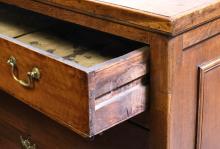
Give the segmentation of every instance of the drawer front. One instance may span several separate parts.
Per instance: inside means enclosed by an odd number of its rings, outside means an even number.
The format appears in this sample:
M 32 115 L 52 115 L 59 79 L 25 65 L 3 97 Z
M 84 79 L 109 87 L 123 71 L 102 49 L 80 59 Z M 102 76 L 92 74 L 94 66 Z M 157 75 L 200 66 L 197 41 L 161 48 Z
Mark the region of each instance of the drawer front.
M 21 134 L 21 132 L 17 131 L 18 130 L 6 124 L 2 124 L 2 121 L 0 124 L 0 145 L 2 149 L 10 149 L 8 148 L 15 149 L 20 149 L 22 147 L 20 142 L 19 137 Z
M 2 71 L 0 73 L 0 87 L 21 100 L 26 103 L 39 110 L 52 118 L 65 125 L 70 127 L 75 131 L 82 134 L 89 134 L 89 113 L 89 108 L 87 86 L 87 77 L 85 73 L 77 69 L 60 62 L 54 60 L 48 57 L 49 55 L 40 54 L 40 51 L 36 52 L 33 48 L 25 46 L 20 43 L 18 43 L 12 39 L 9 39 L 5 37 L 0 37 L 0 66 Z M 19 79 L 27 80 L 27 72 L 30 71 L 34 67 L 38 67 L 41 74 L 40 80 L 34 82 L 34 88 L 29 88 L 23 87 L 13 79 L 11 72 L 11 67 L 6 63 L 10 56 L 16 57 Z
M 50 21 L 50 19 L 39 15 L 35 19 L 35 15 L 11 6 L 6 6 L 2 4 L 0 5 L 4 10 L 0 15 L 9 14 L 13 17 L 0 17 L 0 34 L 0 66 L 2 71 L 0 73 L 0 88 L 8 92 L 22 101 L 83 136 L 91 137 L 112 127 L 144 111 L 147 104 L 147 86 L 142 81 L 148 72 L 148 63 L 149 49 L 147 45 L 93 30 L 84 27 L 55 20 Z M 32 19 L 39 22 L 39 27 L 31 23 L 23 23 L 26 19 L 30 21 Z M 49 20 L 43 23 L 40 20 Z M 21 20 L 16 18 L 21 18 L 18 16 L 23 16 Z
M 49 148 L 64 149 L 101 149 L 104 147 L 107 149 L 123 148 L 132 149 L 141 149 L 145 148 L 147 149 L 149 144 L 148 140 L 149 132 L 141 128 L 132 125 L 128 123 L 123 124 L 105 133 L 101 136 L 94 137 L 94 140 L 86 140 L 75 134 L 38 112 L 32 109 L 26 105 L 17 100 L 13 97 L 6 94 L 0 91 L 0 95 L 1 99 L 0 104 L 0 143 L 1 149 L 20 149 L 22 145 L 20 137 L 21 135 L 25 141 L 28 137 L 31 145 L 35 144 L 37 149 L 51 149 Z M 138 138 L 140 139 L 133 139 Z
M 200 67 L 199 95 L 198 122 L 198 126 L 197 145 L 197 149 L 215 149 L 220 148 L 220 144 L 219 140 L 220 136 L 219 131 L 220 133 L 220 118 L 219 114 L 220 104 L 220 73 L 220 58 L 213 60 L 206 63 L 201 66 Z
M 24 102 L 62 124 L 68 127 L 82 136 L 91 137 L 112 127 L 144 111 L 147 104 L 148 95 L 146 83 L 142 83 L 144 79 L 143 75 L 147 73 L 146 59 L 148 54 L 145 48 L 132 52 L 126 55 L 112 60 L 106 63 L 94 67 L 91 73 L 85 70 L 79 69 L 75 65 L 64 60 L 56 61 L 54 56 L 41 50 L 32 47 L 11 38 L 0 36 L 0 67 L 5 71 L 1 71 L 0 76 L 0 88 L 1 88 Z M 33 68 L 37 68 L 40 74 L 39 79 L 30 80 L 26 72 L 31 72 Z M 12 63 L 12 60 L 8 61 L 12 56 L 16 61 L 16 66 L 13 70 L 13 65 L 9 65 L 8 62 Z M 33 84 L 31 88 L 23 86 L 29 80 Z M 100 92 L 106 93 L 104 92 L 109 92 L 103 95 Z M 17 80 L 21 78 L 22 82 Z

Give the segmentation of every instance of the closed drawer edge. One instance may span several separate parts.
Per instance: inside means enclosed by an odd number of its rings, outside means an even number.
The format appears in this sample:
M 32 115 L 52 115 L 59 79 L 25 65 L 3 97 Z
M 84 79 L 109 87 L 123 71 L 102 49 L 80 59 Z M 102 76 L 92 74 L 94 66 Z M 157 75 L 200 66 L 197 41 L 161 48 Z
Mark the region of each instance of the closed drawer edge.
M 149 144 L 148 138 L 149 132 L 127 122 L 124 123 L 110 130 L 99 136 L 97 136 L 92 140 L 88 140 L 83 138 L 78 135 L 55 122 L 39 112 L 36 111 L 9 95 L 4 92 L 0 91 L 1 98 L 0 105 L 0 113 L 1 111 L 0 120 L 0 143 L 1 149 L 19 149 L 22 147 L 21 136 L 24 140 L 28 140 L 32 147 L 35 143 L 36 149 L 49 149 L 47 148 L 65 149 L 63 148 L 69 149 L 73 148 L 78 149 L 85 148 L 83 149 L 100 148 L 104 146 L 108 146 L 108 148 L 117 148 L 119 143 L 122 148 L 134 148 L 140 149 Z M 135 140 L 134 141 L 134 137 L 140 138 Z M 123 137 L 125 139 L 119 139 Z M 108 143 L 112 141 L 114 143 Z

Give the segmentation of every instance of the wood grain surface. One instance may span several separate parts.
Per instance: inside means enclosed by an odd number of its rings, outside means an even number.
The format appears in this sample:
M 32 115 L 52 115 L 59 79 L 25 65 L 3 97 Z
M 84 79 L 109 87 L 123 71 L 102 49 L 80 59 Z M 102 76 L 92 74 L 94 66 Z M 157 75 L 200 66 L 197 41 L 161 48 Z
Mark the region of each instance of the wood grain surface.
M 200 75 L 199 86 L 199 95 L 198 116 L 198 128 L 197 145 L 197 149 L 218 148 L 220 147 L 219 142 L 219 140 L 220 136 L 218 132 L 220 131 L 220 119 L 218 115 L 219 108 L 220 104 L 219 95 L 219 87 L 220 81 L 219 77 L 220 73 L 219 69 L 220 63 L 220 59 L 218 58 L 217 58 L 204 63 L 199 68 Z
M 95 120 L 93 116 L 95 106 L 93 103 L 97 95 L 96 91 L 100 90 L 99 84 L 97 84 L 95 77 L 97 75 L 88 74 L 86 70 L 75 68 L 71 66 L 47 57 L 45 53 L 35 50 L 34 49 L 16 41 L 2 36 L 0 41 L 2 50 L 1 53 L 1 67 L 9 71 L 3 71 L 1 74 L 0 84 L 1 88 L 17 97 L 24 102 L 35 108 L 80 134 L 86 136 L 92 136 L 98 133 L 92 129 L 95 127 Z M 107 72 L 106 70 L 113 70 L 113 68 L 134 61 L 130 66 L 139 70 L 135 74 L 125 73 L 124 74 L 126 67 L 120 67 L 119 71 L 114 75 L 118 75 L 121 77 L 115 77 L 121 81 L 115 81 L 119 83 L 112 84 L 111 82 L 115 79 L 106 82 L 113 85 L 98 93 L 106 93 L 138 78 L 146 73 L 146 63 L 142 61 L 146 58 L 141 51 L 133 51 L 136 53 L 132 59 L 129 59 L 130 55 L 126 55 L 122 57 L 123 61 L 115 59 L 109 65 L 108 63 L 97 68 L 100 72 Z M 138 93 L 145 95 L 145 87 L 135 90 L 131 90 L 129 94 L 120 95 L 115 95 L 115 98 L 122 96 L 117 100 L 109 98 L 109 103 L 115 103 L 116 108 L 110 112 L 114 113 L 120 109 L 122 105 L 129 107 L 135 111 L 122 118 L 117 116 L 114 117 L 114 122 L 113 124 L 110 116 L 108 125 L 99 130 L 103 131 L 108 128 L 137 114 L 145 110 L 145 106 L 146 96 L 142 96 L 140 101 Z M 26 73 L 22 73 L 21 69 L 26 72 L 35 66 L 39 67 L 42 74 L 42 77 L 39 82 L 36 82 L 35 87 L 32 91 L 22 87 L 13 80 L 10 73 L 10 68 L 5 61 L 12 55 L 18 60 L 19 78 L 26 78 Z M 110 104 L 105 106 L 106 111 L 111 108 Z M 110 76 L 112 73 L 106 73 L 105 76 Z M 121 115 L 128 111 L 122 111 Z M 14 83 L 13 88 L 10 86 Z M 58 67 L 60 71 L 56 71 Z M 132 99 L 127 97 L 133 97 Z M 118 100 L 122 100 L 119 103 Z
M 99 149 L 103 149 L 104 146 L 107 149 L 115 149 L 119 148 L 136 149 L 149 149 L 149 141 L 148 139 L 150 132 L 131 124 L 127 122 L 116 127 L 106 132 L 102 136 L 97 136 L 92 140 L 87 140 L 70 131 L 56 122 L 50 119 L 44 115 L 34 110 L 18 100 L 0 90 L 0 95 L 1 99 L 0 104 L 0 143 L 1 149 L 20 149 L 21 145 L 20 136 L 22 136 L 26 139 L 29 138 L 31 142 L 36 144 L 38 149 L 48 149 L 52 148 L 61 149 Z
M 76 23 L 120 36 L 150 44 L 149 62 L 150 66 L 150 106 L 145 118 L 149 118 L 150 140 L 150 147 L 154 149 L 195 149 L 197 137 L 201 132 L 197 131 L 198 105 L 199 66 L 203 63 L 218 58 L 220 54 L 219 36 L 219 0 L 213 1 L 191 1 L 187 4 L 180 4 L 184 1 L 179 1 L 180 6 L 174 6 L 174 8 L 180 8 L 181 12 L 171 17 L 152 13 L 136 9 L 123 6 L 119 4 L 115 4 L 98 1 L 74 1 L 52 0 L 45 1 L 7 0 L 1 0 L 1 1 L 57 18 L 74 23 Z M 87 96 L 91 99 L 88 105 L 93 106 L 93 110 L 98 112 L 92 114 L 90 120 L 95 120 L 95 114 L 99 115 L 98 111 L 106 105 L 109 105 L 106 111 L 114 110 L 112 114 L 118 113 L 118 107 L 115 111 L 115 106 L 112 107 L 115 103 L 119 105 L 121 100 L 113 100 L 111 95 L 121 90 L 117 86 L 125 85 L 124 83 L 132 82 L 139 77 L 143 76 L 148 68 L 142 69 L 146 66 L 143 62 L 145 59 L 142 52 L 135 50 L 129 54 L 115 59 L 89 69 L 89 76 L 85 84 L 89 82 L 88 89 L 91 89 Z M 211 96 L 217 94 L 218 79 L 216 79 L 219 73 L 212 73 L 208 78 L 210 81 L 208 86 L 214 86 L 214 89 L 206 89 L 206 97 L 211 99 L 206 106 L 210 113 L 216 113 L 216 108 L 211 110 L 208 105 L 215 105 L 219 102 Z M 212 146 L 219 147 L 215 137 L 217 132 L 209 131 L 211 126 L 218 124 L 218 119 L 212 120 L 215 118 L 206 115 L 206 128 L 205 136 L 210 136 L 208 132 L 213 133 L 212 138 L 200 141 L 201 147 Z M 115 70 L 124 74 L 133 62 L 137 62 L 133 66 L 138 69 L 137 74 L 129 72 L 126 76 L 131 79 L 123 81 L 125 76 L 119 73 L 115 74 Z M 117 77 L 109 82 L 105 80 L 106 76 L 112 78 L 115 76 L 121 76 L 120 80 Z M 6 79 L 4 83 L 6 87 L 10 82 Z M 137 54 L 132 60 L 130 54 Z M 29 69 L 24 64 L 21 69 Z M 107 119 L 106 123 L 116 119 Z M 68 66 L 75 67 L 75 65 L 68 63 Z M 216 94 L 207 94 L 214 91 Z M 190 2 L 196 2 L 190 6 Z M 120 83 L 114 84 L 115 80 Z M 179 4 L 176 0 L 174 4 Z M 154 31 L 158 29 L 160 33 Z M 62 64 L 67 64 L 64 60 Z M 88 72 L 86 68 L 83 72 Z M 101 130 L 98 126 L 96 130 Z M 107 87 L 101 88 L 107 84 Z M 125 88 L 130 85 L 126 84 Z M 171 37 L 166 35 L 174 35 Z M 77 76 L 81 76 L 80 72 Z M 114 88 L 119 90 L 111 90 Z M 111 98 L 103 98 L 107 96 Z M 95 121 L 91 121 L 93 125 Z M 101 123 L 106 127 L 105 123 Z M 7 69 L 5 65 L 4 69 Z
M 129 85 L 119 89 L 120 90 L 112 91 L 111 93 L 101 97 L 94 102 L 96 102 L 95 111 L 94 131 L 97 133 L 101 132 L 106 129 L 112 126 L 120 123 L 126 119 L 133 117 L 138 114 L 141 113 L 147 109 L 149 93 L 149 88 L 144 84 L 140 83 L 140 81 L 144 81 L 142 79 L 130 84 Z
M 196 128 L 198 112 L 197 110 L 198 104 L 198 98 L 199 90 L 198 86 L 199 82 L 199 70 L 198 66 L 205 62 L 218 58 L 220 53 L 220 46 L 219 42 L 220 38 L 219 33 L 211 38 L 210 39 L 208 33 L 205 40 L 188 48 L 183 50 L 182 44 L 180 42 L 179 50 L 175 52 L 175 65 L 173 68 L 174 73 L 173 78 L 174 82 L 172 88 L 172 98 L 171 107 L 172 105 L 171 117 L 173 124 L 171 128 L 172 129 L 171 140 L 173 140 L 171 144 L 172 148 L 190 148 L 194 149 L 196 144 L 196 136 L 198 132 Z M 216 121 L 209 121 L 210 125 L 218 123 L 217 118 Z M 212 141 L 212 139 L 216 139 L 214 135 L 210 139 L 210 144 Z M 210 96 L 211 96 L 212 92 L 209 92 Z M 220 145 L 219 143 L 217 149 Z M 218 79 L 215 80 L 218 82 Z M 200 33 L 203 34 L 203 32 Z
M 7 2 L 7 3 L 18 6 L 22 8 L 24 8 L 28 7 L 31 11 L 37 12 L 41 14 L 44 12 L 43 14 L 55 18 L 73 23 L 85 26 L 88 26 L 88 22 L 89 24 L 89 28 L 92 28 L 101 31 L 109 33 L 133 40 L 142 42 L 147 43 L 149 36 L 148 38 L 148 33 L 144 30 L 140 29 L 130 26 L 125 26 L 125 25 L 110 21 L 96 18 L 91 16 L 81 14 L 70 10 L 57 7 L 50 7 L 52 6 L 44 3 L 40 3 L 35 1 L 28 1 L 24 0 L 20 1 L 13 1 L 13 3 L 9 0 Z M 12 8 L 16 9 L 16 6 Z
M 140 43 L 139 43 L 106 34 L 75 25 L 70 24 L 57 21 L 40 15 L 34 14 L 33 15 L 28 12 L 24 10 L 15 8 L 5 5 L 0 5 L 3 8 L 0 13 L 2 16 L 0 22 L 0 34 L 15 38 L 25 43 L 37 48 L 41 49 L 59 56 L 71 61 L 73 61 L 81 65 L 86 67 L 90 67 L 104 62 L 120 56 L 130 52 L 135 49 L 145 45 Z M 119 51 L 115 49 L 122 49 Z M 62 27 L 62 31 L 60 30 Z M 24 21 L 29 20 L 31 21 Z
M 17 39 L 34 47 L 36 47 L 64 58 L 70 61 L 74 61 L 76 63 L 85 67 L 90 67 L 110 60 L 121 56 L 126 54 L 145 45 L 143 44 L 128 40 L 123 39 L 118 37 L 88 29 L 82 27 L 76 26 L 70 24 L 61 23 L 50 27 L 43 30 L 21 36 Z
M 155 1 L 141 0 L 133 2 L 129 1 L 122 1 L 106 0 L 100 1 L 96 0 L 88 1 L 74 1 L 52 0 L 36 0 L 39 2 L 34 1 L 35 5 L 42 5 L 39 3 L 45 3 L 51 5 L 55 7 L 59 7 L 81 13 L 87 15 L 92 16 L 106 20 L 112 21 L 126 25 L 136 27 L 147 30 L 155 30 L 160 32 L 169 34 L 176 35 L 211 20 L 219 17 L 219 11 L 220 4 L 219 0 L 210 0 L 178 1 L 179 0 L 165 1 L 157 0 Z M 52 15 L 53 11 L 49 12 L 47 10 L 39 11 L 40 7 L 34 7 L 26 3 L 21 0 L 0 0 L 3 2 L 16 5 L 24 8 L 29 9 L 40 12 L 44 14 L 48 14 Z M 84 25 L 89 26 L 89 23 Z M 210 14 L 208 13 L 213 12 Z
M 30 18 L 27 12 L 16 8 L 16 12 L 10 11 L 11 7 L 9 9 L 2 12 L 2 16 L 6 12 L 17 18 L 22 17 L 14 20 L 13 17 L 0 18 L 3 35 L 0 35 L 0 45 L 1 49 L 0 66 L 6 70 L 1 73 L 0 84 L 0 88 L 8 92 L 27 104 L 83 136 L 91 137 L 112 127 L 142 112 L 146 109 L 147 103 L 148 88 L 142 82 L 143 77 L 148 71 L 148 65 L 149 48 L 144 44 L 93 30 L 80 26 L 54 20 L 45 25 L 40 25 L 32 28 L 32 24 L 36 22 L 30 22 L 27 29 L 19 24 Z M 23 87 L 14 80 L 11 75 L 11 68 L 6 62 L 10 56 L 14 56 L 17 61 L 17 67 L 19 79 L 23 79 L 27 78 L 26 74 L 34 67 L 39 67 L 41 74 L 40 80 L 35 82 L 34 88 L 31 89 Z M 41 19 L 48 19 L 43 16 L 38 15 Z M 15 38 L 10 38 L 11 34 Z M 131 84 L 136 84 L 130 88 Z M 104 115 L 106 119 L 101 119 Z M 98 103 L 95 101 L 103 101 Z
M 167 16 L 174 16 L 190 10 L 195 9 L 204 5 L 208 5 L 211 3 L 217 2 L 217 0 L 171 0 L 167 1 L 163 0 L 138 0 L 134 1 L 126 0 L 101 0 L 99 1 L 104 2 L 112 4 L 119 5 L 124 7 L 128 7 L 134 9 L 147 12 L 151 12 L 157 14 Z M 54 1 L 56 2 L 58 0 L 47 0 L 50 1 Z M 63 3 L 65 3 L 64 1 Z M 161 9 L 158 9 L 159 8 Z
M 158 31 L 164 32 L 169 34 L 176 35 L 208 21 L 216 18 L 220 17 L 220 0 L 172 0 L 168 1 L 160 0 L 140 0 L 136 1 L 120 0 L 105 0 L 79 1 L 81 2 L 74 1 L 52 0 L 46 0 L 46 2 L 60 6 L 64 6 L 68 9 L 73 9 L 86 13 L 107 19 L 117 21 L 124 22 L 130 25 L 136 26 L 141 28 L 157 30 Z M 37 1 L 45 2 L 45 0 L 39 0 Z
M 37 52 L 32 49 L 26 46 L 19 43 L 12 39 L 11 40 L 5 37 L 1 36 L 0 40 L 1 54 L 0 60 L 1 64 L 1 67 L 6 71 L 2 71 L 1 74 L 0 84 L 1 88 L 10 93 L 14 95 L 22 101 L 48 115 L 52 118 L 73 129 L 77 130 L 83 134 L 89 132 L 89 128 L 88 124 L 89 120 L 88 114 L 89 110 L 88 89 L 88 85 L 87 73 L 77 68 L 75 68 L 46 56 L 47 53 L 44 53 L 45 55 L 40 54 L 40 51 Z M 14 56 L 17 60 L 17 67 L 19 71 L 19 79 L 25 80 L 27 77 L 26 73 L 34 67 L 38 67 L 40 69 L 41 75 L 40 81 L 36 82 L 34 89 L 29 89 L 22 87 L 19 83 L 15 82 L 11 75 L 11 69 L 7 62 L 7 61 L 10 56 Z M 82 112 L 77 113 L 78 110 Z M 80 123 L 82 124 L 75 124 Z

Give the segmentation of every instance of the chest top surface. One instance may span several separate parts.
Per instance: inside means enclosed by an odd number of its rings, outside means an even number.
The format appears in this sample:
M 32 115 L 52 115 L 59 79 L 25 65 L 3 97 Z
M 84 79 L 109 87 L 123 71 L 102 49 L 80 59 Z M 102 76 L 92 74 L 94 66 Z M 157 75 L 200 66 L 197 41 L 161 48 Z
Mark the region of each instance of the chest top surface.
M 193 10 L 199 9 L 201 6 L 205 6 L 219 1 L 220 0 L 100 0 L 100 1 L 118 5 L 129 8 L 147 12 L 154 13 L 163 16 L 171 17 L 175 17 L 176 15 L 180 15 L 188 11 Z

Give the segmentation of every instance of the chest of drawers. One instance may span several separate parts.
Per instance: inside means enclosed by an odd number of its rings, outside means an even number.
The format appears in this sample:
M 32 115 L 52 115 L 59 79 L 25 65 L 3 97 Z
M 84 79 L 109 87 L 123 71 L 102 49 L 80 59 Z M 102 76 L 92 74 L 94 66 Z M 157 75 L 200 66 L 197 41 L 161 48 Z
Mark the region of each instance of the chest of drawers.
M 145 111 L 144 115 L 132 122 L 150 129 L 148 147 L 154 149 L 196 149 L 218 148 L 220 118 L 216 114 L 219 106 L 218 93 L 218 72 L 220 49 L 219 37 L 220 27 L 220 4 L 218 0 L 180 1 L 173 0 L 165 3 L 161 0 L 155 1 L 147 1 L 143 0 L 134 2 L 105 0 L 99 1 L 74 1 L 52 0 L 0 0 L 2 17 L 0 27 L 1 31 L 0 40 L 0 65 L 2 69 L 0 81 L 0 87 L 5 91 L 64 126 L 84 137 L 92 137 L 112 127 Z M 5 4 L 16 5 L 11 6 Z

